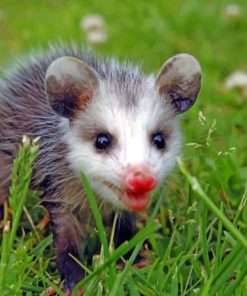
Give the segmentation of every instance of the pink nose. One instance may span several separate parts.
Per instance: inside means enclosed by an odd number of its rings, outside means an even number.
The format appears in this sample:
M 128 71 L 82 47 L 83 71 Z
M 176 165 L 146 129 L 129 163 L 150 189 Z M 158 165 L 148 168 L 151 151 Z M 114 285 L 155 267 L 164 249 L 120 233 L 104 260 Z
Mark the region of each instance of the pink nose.
M 125 185 L 128 191 L 135 193 L 147 192 L 153 190 L 157 183 L 156 179 L 149 173 L 148 173 L 141 171 L 134 171 L 130 173 L 129 173 L 125 181 Z

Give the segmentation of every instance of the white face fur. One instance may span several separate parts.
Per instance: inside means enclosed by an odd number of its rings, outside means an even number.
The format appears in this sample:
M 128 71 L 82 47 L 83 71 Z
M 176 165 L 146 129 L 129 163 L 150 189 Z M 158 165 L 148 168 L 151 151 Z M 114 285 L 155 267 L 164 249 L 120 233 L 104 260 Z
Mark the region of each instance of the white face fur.
M 68 161 L 73 169 L 78 175 L 82 171 L 87 177 L 93 190 L 102 198 L 115 206 L 132 210 L 141 210 L 149 204 L 149 192 L 164 179 L 174 166 L 181 147 L 181 136 L 175 115 L 189 109 L 195 100 L 200 88 L 200 67 L 197 61 L 189 55 L 177 55 L 168 61 L 162 68 L 157 80 L 152 76 L 143 76 L 134 83 L 129 76 L 124 81 L 127 87 L 119 87 L 120 80 L 110 78 L 103 79 L 92 69 L 87 65 L 76 59 L 65 57 L 55 60 L 48 69 L 46 77 L 46 86 L 48 98 L 51 106 L 59 115 L 69 117 L 69 123 L 65 137 L 69 147 Z M 69 113 L 64 109 L 57 108 L 56 95 L 54 95 L 54 77 L 56 86 L 63 94 L 64 88 L 68 89 L 68 85 L 81 90 L 72 92 L 82 94 L 72 106 L 74 113 Z M 141 190 L 132 188 L 129 184 L 134 181 L 151 177 L 154 183 L 146 188 L 146 181 L 141 181 Z M 133 87 L 133 102 L 126 102 Z M 124 197 L 127 191 L 128 198 Z

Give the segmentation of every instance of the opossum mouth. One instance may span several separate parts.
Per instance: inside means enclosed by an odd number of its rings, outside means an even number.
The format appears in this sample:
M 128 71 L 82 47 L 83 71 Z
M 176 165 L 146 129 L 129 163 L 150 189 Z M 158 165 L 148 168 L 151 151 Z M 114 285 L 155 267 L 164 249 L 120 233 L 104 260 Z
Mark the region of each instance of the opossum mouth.
M 150 190 L 149 192 L 145 191 L 135 192 L 122 189 L 116 186 L 109 182 L 105 181 L 104 184 L 112 191 L 116 194 L 123 205 L 123 206 L 129 210 L 136 211 L 141 211 L 148 207 L 150 199 Z
M 148 207 L 150 199 L 150 193 L 148 192 L 142 192 L 138 193 L 130 192 L 126 192 L 123 196 L 122 201 L 125 206 L 129 209 L 135 211 L 141 211 Z

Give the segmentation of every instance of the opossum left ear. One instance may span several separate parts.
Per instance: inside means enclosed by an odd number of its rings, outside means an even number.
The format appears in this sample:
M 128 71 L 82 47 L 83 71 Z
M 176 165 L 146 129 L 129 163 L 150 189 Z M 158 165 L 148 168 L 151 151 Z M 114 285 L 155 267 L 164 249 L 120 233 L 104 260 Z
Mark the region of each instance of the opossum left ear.
M 88 103 L 98 88 L 99 82 L 97 73 L 89 66 L 81 60 L 73 57 L 66 56 L 64 57 L 60 57 L 51 63 L 46 72 L 45 79 L 45 88 L 49 104 L 54 111 L 61 116 L 71 119 L 74 118 L 78 111 L 85 109 Z
M 201 68 L 197 60 L 192 56 L 188 54 L 179 54 L 169 59 L 164 65 L 163 65 L 157 78 L 156 83 L 160 93 L 161 94 L 168 98 L 171 103 L 174 107 L 176 113 L 182 113 L 190 109 L 196 100 L 201 86 Z

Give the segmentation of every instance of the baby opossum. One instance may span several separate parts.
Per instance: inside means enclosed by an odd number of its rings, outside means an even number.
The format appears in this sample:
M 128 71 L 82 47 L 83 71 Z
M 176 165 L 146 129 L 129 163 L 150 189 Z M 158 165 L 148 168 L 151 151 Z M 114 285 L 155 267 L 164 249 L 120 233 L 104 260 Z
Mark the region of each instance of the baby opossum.
M 83 271 L 69 254 L 79 258 L 79 244 L 83 234 L 83 225 L 89 216 L 87 200 L 80 179 L 80 171 L 86 175 L 104 213 L 120 210 L 124 211 L 123 220 L 120 224 L 125 235 L 120 241 L 133 236 L 134 213 L 143 210 L 148 207 L 152 190 L 160 183 L 175 164 L 181 145 L 181 137 L 176 115 L 186 111 L 192 107 L 199 93 L 201 82 L 201 68 L 196 59 L 188 54 L 179 54 L 169 59 L 162 67 L 158 75 L 146 75 L 141 72 L 140 67 L 127 62 L 121 64 L 114 59 L 99 59 L 92 55 L 73 48 L 65 48 L 52 48 L 42 56 L 33 57 L 13 74 L 8 75 L 3 79 L 0 89 L 0 203 L 8 196 L 12 163 L 17 154 L 19 144 L 24 133 L 30 137 L 40 137 L 40 149 L 34 168 L 32 187 L 42 189 L 42 202 L 49 212 L 51 227 L 53 231 L 57 257 L 57 265 L 67 291 L 71 291 L 73 287 L 83 276 Z

